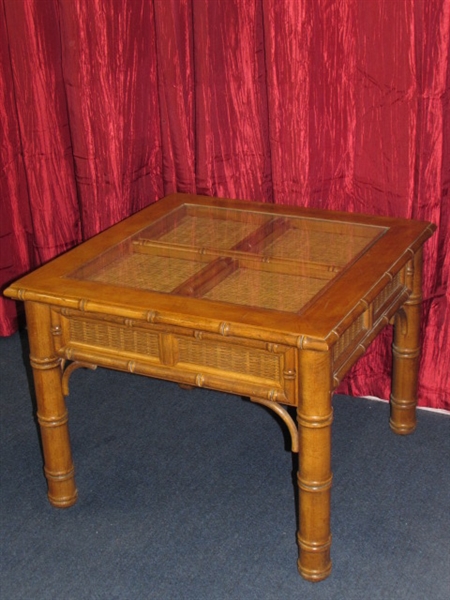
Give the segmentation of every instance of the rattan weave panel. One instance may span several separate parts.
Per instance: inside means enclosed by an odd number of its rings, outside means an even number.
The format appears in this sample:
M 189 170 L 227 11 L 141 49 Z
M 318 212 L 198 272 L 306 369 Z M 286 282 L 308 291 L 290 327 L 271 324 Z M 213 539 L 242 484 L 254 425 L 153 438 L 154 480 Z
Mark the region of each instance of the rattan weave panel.
M 212 289 L 204 297 L 211 300 L 220 300 L 237 304 L 294 312 L 298 311 L 324 287 L 324 280 L 309 278 L 295 275 L 258 271 L 254 271 L 250 269 L 239 269 Z
M 289 229 L 282 236 L 278 238 L 264 249 L 263 254 L 269 256 L 302 260 L 340 266 L 344 266 L 358 254 L 371 240 L 371 238 L 361 237 L 352 237 L 348 234 L 333 234 L 329 232 L 313 231 L 308 231 L 300 229 Z
M 155 357 L 159 357 L 159 352 L 158 335 L 147 331 L 133 329 L 112 324 L 70 319 L 70 338 L 71 342 L 114 350 L 121 352 L 145 355 Z
M 198 342 L 187 338 L 178 338 L 178 354 L 179 362 L 216 369 L 225 372 L 247 375 L 274 382 L 280 382 L 280 359 L 278 355 L 261 350 L 242 347 L 230 344 L 211 343 L 207 341 Z
M 125 255 L 97 273 L 90 276 L 90 280 L 116 285 L 163 292 L 170 292 L 205 266 L 204 262 L 157 256 L 136 254 Z
M 256 228 L 255 223 L 251 222 L 206 218 L 191 216 L 185 216 L 179 224 L 172 230 L 158 239 L 167 243 L 184 244 L 188 244 L 189 246 L 204 247 L 214 246 L 216 248 L 228 249 L 232 247 Z
M 345 351 L 354 345 L 355 341 L 363 335 L 366 330 L 364 321 L 365 317 L 363 312 L 343 334 L 334 346 L 333 349 L 333 358 L 336 366 L 340 362 L 339 358 L 345 356 Z
M 401 286 L 401 273 L 399 272 L 393 279 L 375 299 L 373 303 L 374 319 L 377 319 L 381 310 L 386 302 Z

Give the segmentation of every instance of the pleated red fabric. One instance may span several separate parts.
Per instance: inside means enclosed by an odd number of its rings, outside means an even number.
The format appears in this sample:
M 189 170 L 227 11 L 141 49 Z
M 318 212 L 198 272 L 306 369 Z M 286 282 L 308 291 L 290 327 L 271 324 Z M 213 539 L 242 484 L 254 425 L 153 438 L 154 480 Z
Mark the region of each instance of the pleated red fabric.
M 0 285 L 3 289 L 10 281 L 170 192 L 179 191 L 430 220 L 439 228 L 426 246 L 424 266 L 423 346 L 419 390 L 420 404 L 450 410 L 450 331 L 449 247 L 450 229 L 449 191 L 450 173 L 450 0 L 158 0 L 0 0 Z M 346 378 L 339 390 L 356 395 L 389 396 L 391 331 L 388 327 Z M 0 299 L 0 335 L 10 335 L 18 328 L 15 303 Z

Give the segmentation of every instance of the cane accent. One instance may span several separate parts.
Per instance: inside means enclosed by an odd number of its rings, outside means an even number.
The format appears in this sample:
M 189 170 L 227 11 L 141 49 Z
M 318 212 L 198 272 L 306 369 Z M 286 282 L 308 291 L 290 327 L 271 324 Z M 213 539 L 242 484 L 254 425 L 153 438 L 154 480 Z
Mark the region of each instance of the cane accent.
M 178 340 L 179 363 L 199 365 L 224 372 L 229 372 L 252 376 L 264 380 L 278 383 L 280 379 L 280 360 L 278 355 L 262 350 L 253 349 L 231 344 L 220 344 L 216 342 L 198 341 L 181 336 Z
M 204 262 L 172 258 L 161 256 L 153 256 L 134 253 L 119 258 L 107 267 L 90 276 L 90 280 L 109 284 L 168 293 L 205 267 Z
M 70 319 L 70 340 L 74 343 L 78 343 L 89 346 L 100 347 L 124 353 L 133 353 L 156 357 L 159 357 L 159 337 L 157 333 L 141 330 L 134 330 L 130 328 L 104 322 L 86 321 L 78 319 Z
M 365 315 L 363 312 L 341 336 L 333 347 L 333 360 L 335 369 L 342 363 L 349 353 L 357 344 L 362 338 L 366 332 L 365 323 Z
M 271 309 L 292 312 L 297 312 L 323 288 L 324 284 L 323 280 L 310 278 L 287 274 L 256 271 L 249 269 L 238 269 L 225 280 L 221 282 L 203 297 L 210 300 L 219 300 L 241 305 L 254 306 Z
M 199 217 L 187 215 L 179 222 L 175 228 L 158 238 L 161 241 L 176 244 L 182 244 L 189 240 L 191 245 L 197 247 L 209 247 L 213 243 L 215 248 L 229 249 L 238 243 L 241 239 L 253 231 L 256 224 L 252 221 L 238 221 L 222 219 L 213 219 L 205 217 Z
M 375 299 L 373 303 L 373 318 L 375 322 L 383 311 L 385 307 L 396 294 L 402 286 L 402 277 L 403 273 L 399 272 L 398 274 L 394 276 L 392 280 L 380 293 Z

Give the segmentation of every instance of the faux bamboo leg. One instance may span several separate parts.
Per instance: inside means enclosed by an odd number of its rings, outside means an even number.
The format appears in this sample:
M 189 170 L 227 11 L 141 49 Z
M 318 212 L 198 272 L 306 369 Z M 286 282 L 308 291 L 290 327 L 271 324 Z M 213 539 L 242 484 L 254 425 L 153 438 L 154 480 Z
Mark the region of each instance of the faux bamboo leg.
M 298 413 L 299 445 L 299 468 L 298 477 L 299 499 L 299 530 L 298 535 L 299 555 L 298 566 L 300 574 L 307 580 L 318 581 L 325 579 L 331 572 L 330 548 L 331 544 L 330 519 L 330 501 L 332 480 L 331 467 L 331 431 L 332 419 L 330 358 L 329 353 L 300 350 L 300 389 Z
M 74 478 L 74 469 L 72 461 L 68 427 L 68 415 L 62 391 L 60 360 L 55 356 L 51 328 L 50 308 L 43 304 L 31 302 L 25 302 L 30 349 L 30 360 L 33 371 L 37 403 L 37 417 L 40 428 L 44 459 L 44 470 L 48 485 L 48 497 L 51 504 L 57 507 L 64 508 L 72 505 L 76 502 L 77 494 Z
M 396 314 L 394 322 L 392 391 L 390 399 L 390 427 L 395 433 L 405 435 L 415 431 L 416 423 L 417 386 L 420 353 L 420 317 L 422 297 L 421 289 L 422 252 L 421 249 L 406 267 L 406 281 L 412 292 L 409 298 Z

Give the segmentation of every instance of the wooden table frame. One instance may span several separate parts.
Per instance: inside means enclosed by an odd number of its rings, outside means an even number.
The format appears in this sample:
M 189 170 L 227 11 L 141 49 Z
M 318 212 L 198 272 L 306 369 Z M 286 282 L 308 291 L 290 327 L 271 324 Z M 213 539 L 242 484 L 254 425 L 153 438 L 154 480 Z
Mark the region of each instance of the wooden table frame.
M 417 380 L 420 346 L 421 273 L 423 244 L 435 229 L 427 223 L 262 205 L 176 194 L 146 209 L 15 283 L 6 290 L 5 295 L 25 302 L 31 360 L 37 399 L 37 416 L 41 433 L 49 501 L 56 507 L 71 507 L 77 498 L 65 400 L 70 376 L 75 368 L 101 366 L 174 381 L 186 386 L 206 387 L 243 395 L 272 409 L 285 421 L 291 435 L 293 451 L 299 451 L 298 487 L 299 491 L 298 569 L 305 579 L 316 581 L 326 578 L 331 570 L 330 496 L 332 484 L 331 459 L 332 393 L 349 369 L 388 322 L 394 323 L 393 364 L 390 425 L 395 434 L 410 434 L 416 427 Z M 308 308 L 306 316 L 267 311 L 143 291 L 118 290 L 89 282 L 64 279 L 66 274 L 142 227 L 143 222 L 158 218 L 184 202 L 230 206 L 271 212 L 281 216 L 291 214 L 374 224 L 387 228 L 387 233 L 347 271 L 335 279 L 329 290 Z M 203 357 L 206 350 L 222 352 L 225 362 L 242 359 L 268 365 L 269 374 L 262 377 L 254 365 L 235 373 Z M 292 419 L 284 405 L 297 407 L 297 421 Z M 121 339 L 119 352 L 104 340 Z M 332 297 L 336 303 L 327 313 L 324 309 Z

